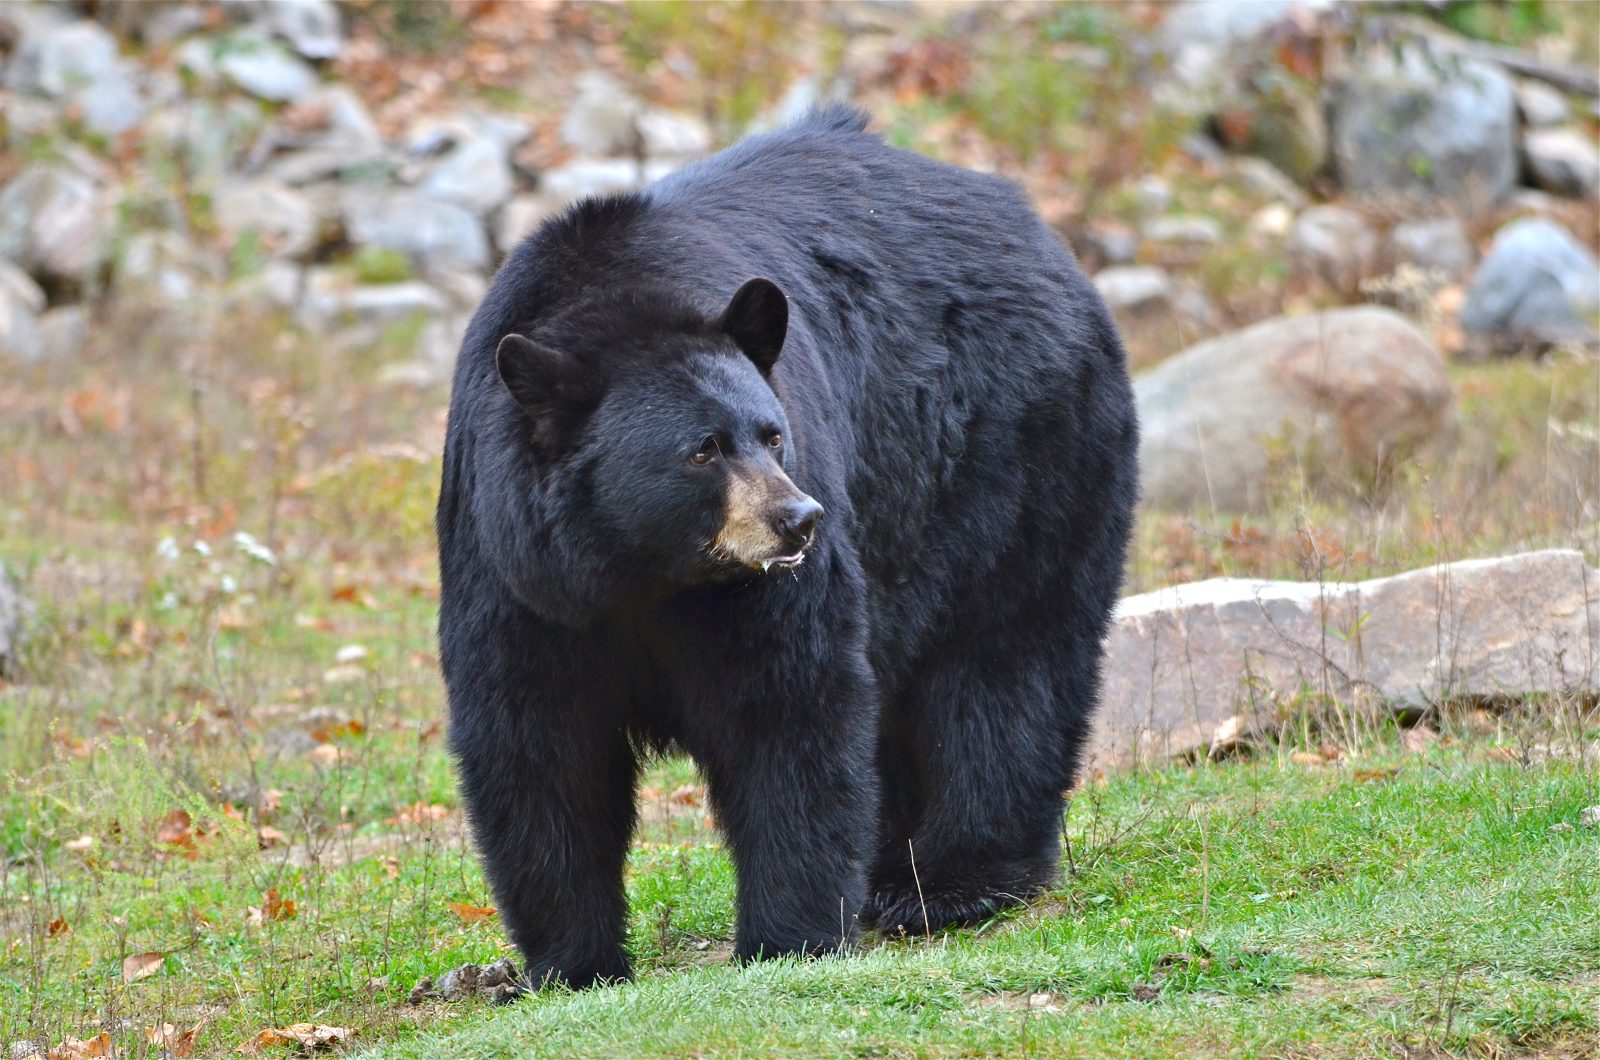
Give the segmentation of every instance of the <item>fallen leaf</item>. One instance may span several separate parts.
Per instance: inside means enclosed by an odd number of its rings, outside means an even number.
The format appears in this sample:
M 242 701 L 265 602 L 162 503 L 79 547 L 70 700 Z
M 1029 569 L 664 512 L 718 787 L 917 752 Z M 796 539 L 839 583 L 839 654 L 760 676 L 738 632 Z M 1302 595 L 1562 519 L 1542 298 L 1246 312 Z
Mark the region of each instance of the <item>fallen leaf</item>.
M 1355 780 L 1360 783 L 1383 783 L 1394 779 L 1399 774 L 1399 769 L 1394 767 L 1389 768 L 1356 770 L 1353 775 Z
M 264 897 L 261 908 L 264 916 L 269 920 L 278 921 L 293 919 L 297 914 L 297 906 L 294 900 L 281 897 L 278 888 L 274 886 L 269 888 Z
M 95 844 L 95 840 L 93 836 L 87 835 L 82 835 L 75 839 L 66 841 L 63 845 L 66 850 L 79 853 L 89 851 Z
M 164 966 L 165 954 L 160 952 L 144 952 L 127 957 L 122 961 L 121 972 L 123 980 L 128 983 L 136 982 L 155 974 Z
M 386 819 L 385 824 L 419 825 L 443 820 L 449 813 L 448 807 L 438 804 L 429 804 L 420 801 L 403 808 L 393 817 Z
M 103 1032 L 86 1041 L 69 1035 L 57 1046 L 46 1052 L 46 1060 L 88 1060 L 112 1055 L 112 1042 L 109 1032 Z
M 286 835 L 276 828 L 269 826 L 262 826 L 257 831 L 259 849 L 265 850 L 286 841 Z
M 253 1054 L 265 1047 L 281 1044 L 298 1044 L 303 1051 L 308 1052 L 341 1044 L 353 1036 L 355 1032 L 346 1028 L 306 1023 L 296 1023 L 284 1028 L 266 1028 L 238 1047 L 237 1052 L 244 1054 Z
M 1325 760 L 1319 753 L 1305 752 L 1294 752 L 1291 756 L 1291 761 L 1297 765 L 1308 766 L 1321 766 L 1325 764 Z
M 155 835 L 156 842 L 168 845 L 188 845 L 192 844 L 191 831 L 192 821 L 190 815 L 181 808 L 170 812 L 158 823 Z
M 1593 828 L 1600 827 L 1600 805 L 1596 805 L 1585 808 L 1579 813 L 1579 824 L 1584 827 Z
M 314 764 L 324 767 L 331 767 L 341 762 L 345 756 L 338 746 L 330 743 L 320 743 L 306 755 Z
M 399 872 L 399 864 L 397 858 L 387 855 L 379 858 L 379 864 L 387 877 L 392 880 L 398 878 Z
M 1402 744 L 1408 752 L 1419 754 L 1424 753 L 1438 741 L 1438 735 L 1431 730 L 1421 726 L 1405 730 L 1402 736 Z
M 495 917 L 497 910 L 493 907 L 472 905 L 467 903 L 451 902 L 447 904 L 447 908 L 465 923 L 471 923 Z
M 47 937 L 54 938 L 70 932 L 71 930 L 70 926 L 64 918 L 57 918 L 49 922 L 47 929 Z
M 686 784 L 674 790 L 669 797 L 669 801 L 675 804 L 686 806 L 699 806 L 703 800 L 703 791 L 699 786 Z

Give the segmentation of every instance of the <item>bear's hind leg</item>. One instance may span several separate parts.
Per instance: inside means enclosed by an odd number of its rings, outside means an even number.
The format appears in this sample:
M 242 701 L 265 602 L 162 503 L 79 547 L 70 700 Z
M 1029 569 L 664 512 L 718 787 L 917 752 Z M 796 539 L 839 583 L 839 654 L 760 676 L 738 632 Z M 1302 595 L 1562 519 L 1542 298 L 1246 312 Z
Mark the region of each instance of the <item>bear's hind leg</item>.
M 907 739 L 884 749 L 884 755 L 916 762 L 899 771 L 915 778 L 920 814 L 914 826 L 881 836 L 864 919 L 886 933 L 921 933 L 973 922 L 1046 891 L 1058 877 L 1063 794 L 1072 782 L 1076 757 L 1098 686 L 1099 637 L 1069 638 L 1061 627 L 1046 627 L 1053 635 L 981 636 L 988 646 L 946 644 L 933 651 L 894 706 L 906 724 L 897 726 Z

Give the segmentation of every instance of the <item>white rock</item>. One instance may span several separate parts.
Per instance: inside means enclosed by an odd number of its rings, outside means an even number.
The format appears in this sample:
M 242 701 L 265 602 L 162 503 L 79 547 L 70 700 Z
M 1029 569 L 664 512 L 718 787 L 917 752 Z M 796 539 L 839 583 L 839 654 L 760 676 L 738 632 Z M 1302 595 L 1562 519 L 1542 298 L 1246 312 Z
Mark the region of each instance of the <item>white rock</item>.
M 269 0 L 262 11 L 266 26 L 273 32 L 284 39 L 303 57 L 316 60 L 332 59 L 340 53 L 343 45 L 343 36 L 339 10 L 331 0 Z
M 581 152 L 599 155 L 633 155 L 639 148 L 639 132 L 636 122 L 642 106 L 624 87 L 607 75 L 598 71 L 588 71 L 578 76 L 578 96 L 563 119 L 560 130 L 563 142 Z
M 482 224 L 471 212 L 455 204 L 432 200 L 412 192 L 365 186 L 353 186 L 340 193 L 340 209 L 345 229 L 352 243 L 406 252 L 416 267 L 422 271 L 466 269 L 484 271 L 490 267 L 490 249 Z
M 1410 707 L 1455 698 L 1549 693 L 1593 694 L 1600 689 L 1600 575 L 1575 551 L 1543 551 L 1497 559 L 1461 561 L 1360 583 L 1308 583 L 1216 579 L 1127 598 L 1120 603 L 1107 644 L 1106 673 L 1090 756 L 1093 767 L 1105 768 L 1206 751 L 1219 731 L 1242 735 L 1271 728 L 1279 719 L 1279 704 L 1308 690 L 1336 696 L 1348 704 L 1370 695 Z
M 1519 80 L 1515 86 L 1516 102 L 1524 123 L 1530 128 L 1544 128 L 1562 125 L 1569 120 L 1571 111 L 1567 100 L 1558 90 L 1541 82 L 1530 80 Z
M 310 330 L 323 330 L 334 326 L 365 325 L 380 327 L 405 321 L 417 316 L 434 317 L 444 314 L 449 305 L 445 297 L 427 284 L 415 281 L 390 284 L 357 284 L 332 268 L 322 267 L 309 270 L 306 277 L 299 315 L 300 322 Z
M 0 191 L 0 257 L 11 259 L 36 277 L 83 282 L 105 259 L 110 243 L 110 220 L 108 206 L 90 180 L 57 164 L 36 164 L 23 170 Z
M 487 136 L 479 136 L 457 145 L 442 158 L 418 186 L 419 193 L 429 198 L 461 206 L 479 215 L 488 214 L 509 200 L 516 188 L 507 150 L 502 142 Z
M 244 33 L 231 35 L 215 60 L 216 69 L 232 83 L 247 93 L 271 102 L 294 102 L 302 99 L 317 87 L 318 79 L 315 71 L 302 60 L 271 39 Z
M 7 83 L 22 92 L 50 97 L 79 107 L 86 127 L 103 135 L 116 135 L 135 127 L 145 114 L 146 104 L 136 76 L 136 67 L 121 58 L 115 38 L 105 29 L 93 21 L 75 21 L 59 25 L 37 26 L 25 35 L 8 72 Z
M 1447 436 L 1454 422 L 1453 393 L 1442 356 L 1407 320 L 1391 310 L 1368 305 L 1297 317 L 1279 317 L 1200 343 L 1168 359 L 1133 381 L 1141 424 L 1140 459 L 1144 500 L 1154 506 L 1179 510 L 1243 510 L 1270 502 L 1273 453 L 1286 451 L 1303 467 L 1369 475 L 1395 455 Z
M 564 205 L 582 198 L 636 190 L 670 173 L 675 167 L 665 162 L 650 162 L 641 167 L 630 159 L 579 159 L 540 174 L 539 190 L 551 200 Z
M 1376 271 L 1379 246 L 1378 237 L 1360 214 L 1338 205 L 1321 205 L 1306 210 L 1296 220 L 1288 238 L 1288 249 L 1299 267 L 1341 290 L 1355 291 L 1361 280 Z
M 14 362 L 31 363 L 43 359 L 44 351 L 38 316 L 46 306 L 46 295 L 25 271 L 0 258 L 0 356 Z
M 1211 245 L 1220 242 L 1223 234 L 1220 223 L 1213 218 L 1202 216 L 1171 216 L 1154 218 L 1145 224 L 1141 231 L 1146 238 L 1158 243 L 1187 243 Z
M 229 239 L 235 242 L 253 232 L 267 253 L 273 256 L 296 258 L 311 250 L 318 236 L 318 218 L 310 200 L 303 194 L 275 181 L 255 180 L 225 184 L 214 198 L 214 212 L 219 227 Z
M 646 157 L 683 159 L 701 155 L 709 151 L 712 145 L 712 133 L 704 121 L 692 115 L 655 108 L 650 108 L 641 112 L 637 119 L 637 128 Z
M 1169 308 L 1177 288 L 1170 275 L 1163 269 L 1152 266 L 1119 266 L 1102 270 L 1093 277 L 1094 284 L 1109 308 L 1114 312 L 1145 309 L 1159 303 Z
M 1523 155 L 1527 171 L 1536 186 L 1552 193 L 1568 197 L 1592 200 L 1600 191 L 1600 145 L 1575 128 L 1555 128 L 1530 130 L 1523 138 Z

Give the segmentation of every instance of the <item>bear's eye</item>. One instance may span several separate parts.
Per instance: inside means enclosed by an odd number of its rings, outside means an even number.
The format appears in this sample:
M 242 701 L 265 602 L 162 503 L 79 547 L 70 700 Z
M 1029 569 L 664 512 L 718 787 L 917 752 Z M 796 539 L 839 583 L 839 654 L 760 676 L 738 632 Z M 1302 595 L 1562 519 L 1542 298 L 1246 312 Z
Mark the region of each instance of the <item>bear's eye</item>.
M 772 432 L 767 439 L 767 444 L 770 448 L 775 449 L 781 448 L 784 440 L 780 432 Z
M 710 463 L 715 457 L 718 451 L 715 439 L 709 436 L 701 444 L 689 457 L 690 462 L 698 466 L 704 466 Z

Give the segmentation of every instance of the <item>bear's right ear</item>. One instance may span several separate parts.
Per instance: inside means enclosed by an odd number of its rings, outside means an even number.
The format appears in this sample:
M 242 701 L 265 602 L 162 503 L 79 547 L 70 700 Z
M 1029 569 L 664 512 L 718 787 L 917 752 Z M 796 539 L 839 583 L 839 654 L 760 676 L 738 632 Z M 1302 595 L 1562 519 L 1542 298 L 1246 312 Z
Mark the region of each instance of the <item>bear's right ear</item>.
M 552 428 L 561 410 L 562 381 L 571 366 L 571 358 L 563 352 L 537 343 L 519 334 L 507 334 L 500 342 L 496 355 L 496 364 L 499 377 L 519 406 L 544 430 Z

